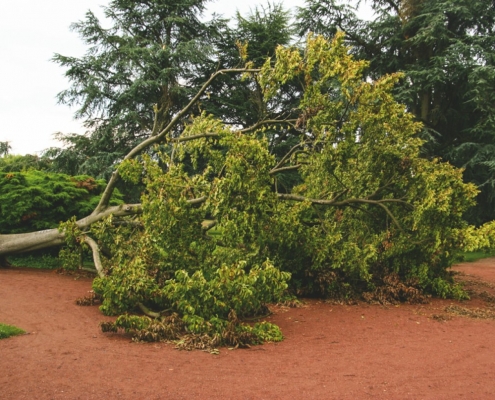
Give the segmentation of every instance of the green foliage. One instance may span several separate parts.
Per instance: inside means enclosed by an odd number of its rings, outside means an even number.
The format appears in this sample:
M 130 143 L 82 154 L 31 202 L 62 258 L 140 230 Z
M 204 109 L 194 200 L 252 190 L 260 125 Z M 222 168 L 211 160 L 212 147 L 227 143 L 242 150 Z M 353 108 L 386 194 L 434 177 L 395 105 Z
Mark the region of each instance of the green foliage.
M 181 323 L 180 332 L 212 338 L 225 336 L 227 331 L 243 335 L 242 344 L 256 343 L 267 339 L 276 340 L 280 335 L 276 328 L 269 329 L 263 325 L 251 328 L 235 319 L 235 327 L 228 329 L 230 313 L 242 318 L 255 315 L 265 310 L 267 303 L 280 300 L 286 289 L 290 274 L 281 271 L 268 260 L 260 260 L 256 255 L 261 227 L 254 224 L 251 212 L 264 213 L 267 180 L 265 176 L 262 184 L 256 185 L 255 180 L 260 179 L 249 160 L 256 160 L 259 164 L 272 157 L 266 152 L 259 154 L 259 143 L 251 138 L 234 135 L 223 128 L 222 148 L 229 144 L 232 148 L 223 159 L 226 164 L 215 165 L 222 153 L 193 142 L 182 150 L 194 153 L 200 147 L 211 154 L 211 164 L 200 174 L 190 177 L 178 166 L 172 166 L 165 174 L 157 162 L 144 157 L 146 192 L 142 198 L 143 213 L 140 218 L 144 226 L 138 230 L 122 227 L 117 233 L 110 229 L 111 220 L 94 227 L 94 232 L 104 246 L 113 250 L 113 258 L 107 261 L 108 277 L 95 279 L 94 291 L 103 297 L 102 311 L 107 314 L 117 314 L 132 310 L 141 304 L 154 309 L 179 314 Z M 202 222 L 208 214 L 216 216 L 221 214 L 223 221 L 220 225 L 223 243 L 219 245 L 202 229 Z M 218 122 L 205 115 L 185 132 L 193 136 L 198 131 L 218 128 Z M 136 328 L 132 319 L 126 317 L 115 326 L 133 331 L 139 338 L 149 338 L 142 331 L 143 327 Z M 211 192 L 212 200 L 192 204 L 187 201 Z M 223 169 L 230 178 L 212 181 L 207 179 Z M 247 173 L 252 177 L 247 184 L 238 178 Z M 163 164 L 171 165 L 171 160 L 164 154 Z M 218 343 L 234 344 L 225 338 Z M 238 205 L 237 213 L 230 207 Z M 247 206 L 249 210 L 241 210 Z
M 23 172 L 34 169 L 37 170 L 48 170 L 50 167 L 50 161 L 47 159 L 39 157 L 35 155 L 12 155 L 8 154 L 0 158 L 0 172 L 10 173 L 11 172 Z
M 495 251 L 491 250 L 487 250 L 489 251 L 482 251 L 466 252 L 462 254 L 462 261 L 469 262 L 479 261 L 478 260 L 495 256 Z
M 480 225 L 495 218 L 494 146 L 495 118 L 494 96 L 495 90 L 495 6 L 492 0 L 424 0 L 420 1 L 376 0 L 370 2 L 376 16 L 371 22 L 359 19 L 353 7 L 357 5 L 359 1 L 307 0 L 305 9 L 300 9 L 298 23 L 302 34 L 311 31 L 331 37 L 338 31 L 346 31 L 346 39 L 357 58 L 370 61 L 367 75 L 373 80 L 390 73 L 402 72 L 405 76 L 394 89 L 395 97 L 409 109 L 425 126 L 421 134 L 427 141 L 422 149 L 425 156 L 438 157 L 464 170 L 464 179 L 477 185 L 480 191 L 477 197 L 478 205 L 465 213 L 469 222 Z
M 431 285 L 432 291 L 434 291 L 436 295 L 442 298 L 452 298 L 458 300 L 465 300 L 469 299 L 469 295 L 463 290 L 462 285 L 455 283 L 454 285 L 451 281 L 437 277 L 431 281 Z
M 462 215 L 474 202 L 476 187 L 462 182 L 462 171 L 438 160 L 421 157 L 422 140 L 417 136 L 422 127 L 404 107 L 395 101 L 392 92 L 401 75 L 389 75 L 372 82 L 362 79 L 368 63 L 354 60 L 340 33 L 331 43 L 320 36 L 309 36 L 304 50 L 278 47 L 275 60 L 267 60 L 256 78 L 266 101 L 278 97 L 289 81 L 300 81 L 303 89 L 296 125 L 300 133 L 298 140 L 282 157 L 275 157 L 263 126 L 243 133 L 231 129 L 213 116 L 204 113 L 190 120 L 180 136 L 168 138 L 174 151 L 161 153 L 160 158 L 144 155 L 137 161 L 126 161 L 119 170 L 132 183 L 140 179 L 145 187 L 142 197 L 142 214 L 116 223 L 112 217 L 92 227 L 91 234 L 110 255 L 103 260 L 105 276 L 94 280 L 94 290 L 102 299 L 103 313 L 121 315 L 115 324 L 104 324 L 103 330 L 126 330 L 139 340 L 175 340 L 180 348 L 214 348 L 219 345 L 242 345 L 283 338 L 278 328 L 266 323 L 249 325 L 246 318 L 265 314 L 268 303 L 282 300 L 288 291 L 301 295 L 337 296 L 346 299 L 360 296 L 372 302 L 424 301 L 424 294 L 461 298 L 465 295 L 461 288 L 453 283 L 448 270 L 460 249 L 491 245 L 495 237 L 490 224 L 477 229 L 467 226 Z M 287 173 L 297 173 L 299 183 L 279 192 L 277 182 Z M 145 317 L 130 315 L 139 310 L 145 313 Z
M 51 252 L 43 251 L 44 252 L 39 251 L 33 253 L 10 256 L 8 260 L 11 265 L 17 267 L 24 267 L 44 269 L 59 269 L 62 265 L 60 259 L 55 255 L 51 254 Z
M 67 222 L 61 222 L 58 229 L 65 234 L 65 246 L 60 250 L 59 255 L 60 262 L 65 270 L 76 270 L 82 265 L 82 253 L 87 247 L 84 242 L 81 230 L 78 227 L 76 223 L 76 217 L 71 217 Z
M 90 214 L 98 202 L 106 183 L 101 180 L 95 180 L 88 176 L 79 176 L 71 177 L 66 175 L 34 170 L 28 170 L 21 172 L 0 172 L 0 233 L 19 233 L 58 227 L 59 222 L 67 220 L 73 216 L 80 218 Z M 121 196 L 117 190 L 113 196 L 112 204 L 121 204 Z
M 0 339 L 4 339 L 13 336 L 23 334 L 25 333 L 25 331 L 21 329 L 14 326 L 9 325 L 1 323 L 0 324 Z
M 117 332 L 121 330 L 127 333 L 131 333 L 134 341 L 175 341 L 177 349 L 201 349 L 206 350 L 214 354 L 218 354 L 217 346 L 225 346 L 244 347 L 253 344 L 259 344 L 265 342 L 277 342 L 283 340 L 283 336 L 279 328 L 271 323 L 263 322 L 252 325 L 240 324 L 235 312 L 231 311 L 227 321 L 216 320 L 211 324 L 206 324 L 203 331 L 208 333 L 199 334 L 188 332 L 184 323 L 175 312 L 169 316 L 158 319 L 152 319 L 146 316 L 140 316 L 125 314 L 119 316 L 114 323 L 105 323 L 101 325 L 103 332 Z
M 462 213 L 472 205 L 476 191 L 473 186 L 462 184 L 461 172 L 434 159 L 430 161 L 420 157 L 422 141 L 416 136 L 421 126 L 392 98 L 392 89 L 400 77 L 391 75 L 370 83 L 359 80 L 366 63 L 353 61 L 342 44 L 343 36 L 338 34 L 332 47 L 320 37 L 309 39 L 306 59 L 302 64 L 297 53 L 281 55 L 282 65 L 292 65 L 295 72 L 300 70 L 308 88 L 301 103 L 310 117 L 305 122 L 314 138 L 299 157 L 302 184 L 294 188 L 292 198 L 302 201 L 299 205 L 285 205 L 275 223 L 287 238 L 272 233 L 274 250 L 282 264 L 293 273 L 293 284 L 301 294 L 329 294 L 334 291 L 349 293 L 348 284 L 354 293 L 368 292 L 384 284 L 388 274 L 399 274 L 401 281 L 410 282 L 421 290 L 439 294 L 435 279 L 449 280 L 444 270 L 454 261 L 453 250 L 461 240 L 458 230 L 463 230 Z M 292 79 L 283 67 L 279 72 L 276 66 L 266 71 L 282 79 Z M 330 206 L 309 199 L 325 199 Z M 267 85 L 268 93 L 273 93 L 276 87 Z

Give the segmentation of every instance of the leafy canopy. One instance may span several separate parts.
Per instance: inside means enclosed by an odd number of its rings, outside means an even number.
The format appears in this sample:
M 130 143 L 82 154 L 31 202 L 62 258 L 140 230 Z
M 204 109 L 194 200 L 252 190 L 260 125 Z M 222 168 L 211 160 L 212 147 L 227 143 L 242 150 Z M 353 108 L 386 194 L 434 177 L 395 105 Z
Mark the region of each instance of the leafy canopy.
M 370 2 L 376 17 L 370 22 L 357 17 L 354 7 L 359 1 L 307 0 L 306 7 L 299 10 L 298 23 L 302 35 L 309 30 L 330 37 L 343 30 L 356 58 L 369 61 L 368 74 L 373 80 L 390 73 L 402 72 L 404 77 L 393 90 L 397 99 L 425 125 L 422 135 L 427 141 L 423 148 L 425 156 L 440 158 L 464 169 L 464 179 L 477 185 L 480 190 L 477 200 L 479 204 L 466 215 L 470 222 L 478 224 L 495 219 L 494 143 L 495 121 L 494 95 L 495 91 L 495 4 L 490 0 L 375 0 Z
M 391 94 L 401 76 L 394 74 L 372 81 L 362 79 L 368 62 L 354 60 L 345 44 L 343 35 L 339 33 L 331 43 L 320 36 L 309 35 L 305 49 L 278 47 L 274 59 L 268 59 L 260 70 L 253 71 L 266 101 L 278 96 L 288 82 L 298 81 L 304 91 L 298 106 L 297 128 L 300 140 L 282 156 L 276 157 L 264 133 L 268 127 L 260 123 L 249 130 L 239 131 L 204 112 L 186 123 L 179 137 L 172 132 L 163 138 L 173 148 L 173 152 L 162 152 L 159 158 L 144 154 L 140 160 L 129 157 L 119 166 L 118 174 L 129 182 L 141 182 L 145 185 L 137 215 L 123 219 L 109 218 L 93 226 L 88 235 L 109 251 L 102 261 L 102 272 L 94 283 L 94 290 L 102 299 L 103 313 L 120 315 L 115 324 L 104 324 L 104 330 L 126 329 L 142 340 L 176 339 L 181 347 L 213 347 L 220 344 L 239 345 L 282 339 L 278 328 L 269 324 L 248 325 L 244 318 L 265 313 L 267 303 L 283 300 L 289 293 L 343 297 L 358 296 L 377 301 L 421 301 L 424 292 L 445 296 L 463 296 L 462 290 L 451 283 L 447 271 L 459 246 L 470 241 L 474 245 L 476 234 L 467 227 L 461 216 L 474 202 L 476 187 L 462 182 L 462 171 L 438 160 L 419 157 L 423 141 L 417 137 L 422 125 Z M 299 183 L 279 191 L 278 180 L 297 172 Z M 277 135 L 284 134 L 284 120 L 279 120 L 268 128 Z M 139 309 L 148 316 L 129 315 Z

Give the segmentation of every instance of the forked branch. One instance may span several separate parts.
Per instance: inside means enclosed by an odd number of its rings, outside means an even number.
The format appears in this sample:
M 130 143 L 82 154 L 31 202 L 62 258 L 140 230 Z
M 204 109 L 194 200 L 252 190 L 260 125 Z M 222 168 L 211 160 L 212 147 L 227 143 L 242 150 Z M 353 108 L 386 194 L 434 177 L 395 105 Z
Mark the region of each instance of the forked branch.
M 409 206 L 411 206 L 410 204 L 402 200 L 396 199 L 390 199 L 374 200 L 358 198 L 352 198 L 339 201 L 336 199 L 315 199 L 293 194 L 289 194 L 277 193 L 278 198 L 282 200 L 286 200 L 299 201 L 301 202 L 306 201 L 315 204 L 330 206 L 346 206 L 354 204 L 369 204 L 378 206 L 382 208 L 392 220 L 399 230 L 404 231 L 396 218 L 387 206 L 386 203 L 397 203 Z

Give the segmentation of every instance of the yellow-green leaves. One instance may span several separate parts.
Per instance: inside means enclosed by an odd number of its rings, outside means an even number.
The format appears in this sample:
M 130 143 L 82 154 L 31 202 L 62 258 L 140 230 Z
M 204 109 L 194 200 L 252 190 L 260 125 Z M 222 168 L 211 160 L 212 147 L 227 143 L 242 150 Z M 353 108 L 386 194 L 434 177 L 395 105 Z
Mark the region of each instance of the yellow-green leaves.
M 477 233 L 467 227 L 461 216 L 473 202 L 477 190 L 462 182 L 462 172 L 443 162 L 421 158 L 420 124 L 391 95 L 400 75 L 396 74 L 371 82 L 363 79 L 364 62 L 353 60 L 339 33 L 331 43 L 320 36 L 309 36 L 304 50 L 278 47 L 275 59 L 267 60 L 257 78 L 268 102 L 283 84 L 297 82 L 301 94 L 298 109 L 280 110 L 297 117 L 287 129 L 281 123 L 261 122 L 246 130 L 229 129 L 223 122 L 204 113 L 192 118 L 164 146 L 165 152 L 141 156 L 141 163 L 126 161 L 119 169 L 121 175 L 132 181 L 142 180 L 146 188 L 142 196 L 142 215 L 104 243 L 116 251 L 108 266 L 110 277 L 97 281 L 95 289 L 106 298 L 104 305 L 107 311 L 136 307 L 140 303 L 159 311 L 165 309 L 177 313 L 186 329 L 193 334 L 225 338 L 235 332 L 255 334 L 257 338 L 278 337 L 279 332 L 268 324 L 249 329 L 236 318 L 260 312 L 266 303 L 280 299 L 289 287 L 296 294 L 331 295 L 347 298 L 366 292 L 369 298 L 393 292 L 395 284 L 401 297 L 424 290 L 444 296 L 460 294 L 449 282 L 446 271 L 460 245 L 470 248 L 493 243 L 480 235 L 492 236 L 493 227 L 485 227 Z M 286 185 L 278 185 L 290 174 L 292 181 Z M 104 237 L 108 237 L 108 230 L 101 228 Z M 247 47 L 240 45 L 241 54 Z M 277 148 L 270 144 L 280 142 Z
M 142 178 L 143 174 L 142 165 L 135 159 L 127 159 L 120 163 L 118 169 L 120 175 L 124 180 L 135 184 L 139 183 Z
M 287 48 L 279 46 L 276 51 L 276 61 L 274 66 L 272 66 L 272 60 L 268 58 L 262 68 L 258 76 L 258 81 L 263 90 L 265 100 L 268 100 L 276 94 L 280 86 L 296 76 L 301 72 L 301 64 L 302 60 L 299 50 L 296 48 Z
M 219 171 L 222 165 L 221 145 L 217 146 L 212 145 L 220 142 L 224 136 L 230 134 L 230 131 L 222 122 L 203 112 L 198 116 L 191 119 L 190 123 L 186 125 L 184 130 L 180 136 L 172 141 L 172 145 L 179 161 L 184 161 L 185 157 L 189 158 L 194 169 L 198 169 L 200 160 L 208 160 L 207 165 L 215 171 Z

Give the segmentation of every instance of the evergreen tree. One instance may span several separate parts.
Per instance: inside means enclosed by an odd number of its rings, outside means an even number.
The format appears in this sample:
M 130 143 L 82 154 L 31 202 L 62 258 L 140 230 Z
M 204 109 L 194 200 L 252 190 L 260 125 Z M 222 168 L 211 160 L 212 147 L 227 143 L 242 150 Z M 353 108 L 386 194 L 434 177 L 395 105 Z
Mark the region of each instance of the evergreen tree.
M 294 29 L 291 24 L 290 13 L 279 4 L 268 3 L 266 7 L 257 7 L 246 16 L 236 13 L 235 27 L 225 26 L 215 43 L 216 55 L 198 76 L 198 82 L 204 80 L 203 76 L 207 76 L 219 69 L 234 68 L 247 64 L 252 67 L 257 68 L 263 65 L 267 58 L 274 57 L 277 46 L 289 46 L 292 41 Z M 247 79 L 248 77 L 226 75 L 214 82 L 209 92 L 209 100 L 205 105 L 205 110 L 233 125 L 244 127 L 250 126 L 263 119 L 269 118 L 274 120 L 280 117 L 282 107 L 286 113 L 286 104 L 288 98 L 295 102 L 288 89 L 284 92 L 286 103 L 282 96 L 267 103 L 263 98 L 262 91 L 255 79 Z
M 0 158 L 0 172 L 24 172 L 30 170 L 48 171 L 51 166 L 50 160 L 46 158 L 40 157 L 36 155 L 32 155 L 28 154 L 24 155 L 15 155 L 9 154 Z
M 171 117 L 185 105 L 193 78 L 199 66 L 207 60 L 211 53 L 211 41 L 222 21 L 215 19 L 204 23 L 200 18 L 205 8 L 206 0 L 182 0 L 178 1 L 160 0 L 113 0 L 103 11 L 110 24 L 109 28 L 104 27 L 92 11 L 88 11 L 85 19 L 72 25 L 72 29 L 79 33 L 86 44 L 90 46 L 85 56 L 78 58 L 56 54 L 52 60 L 66 69 L 66 75 L 72 86 L 58 95 L 60 103 L 78 107 L 75 117 L 83 119 L 87 130 L 87 135 L 59 134 L 59 138 L 67 146 L 63 149 L 51 148 L 46 153 L 47 157 L 53 158 L 53 168 L 70 174 L 85 173 L 99 177 L 108 177 L 115 163 L 140 141 L 160 132 L 169 124 Z M 179 132 L 181 127 L 174 128 Z
M 0 156 L 4 157 L 8 155 L 11 149 L 11 147 L 8 141 L 4 141 L 6 142 L 0 142 Z
M 74 217 L 81 218 L 89 214 L 99 202 L 106 183 L 102 180 L 96 180 L 88 176 L 72 176 L 31 169 L 20 172 L 4 172 L 0 170 L 0 234 L 8 234 L 26 232 L 45 229 L 56 228 L 60 223 Z M 122 197 L 118 190 L 113 195 L 111 203 L 115 205 L 122 204 Z

